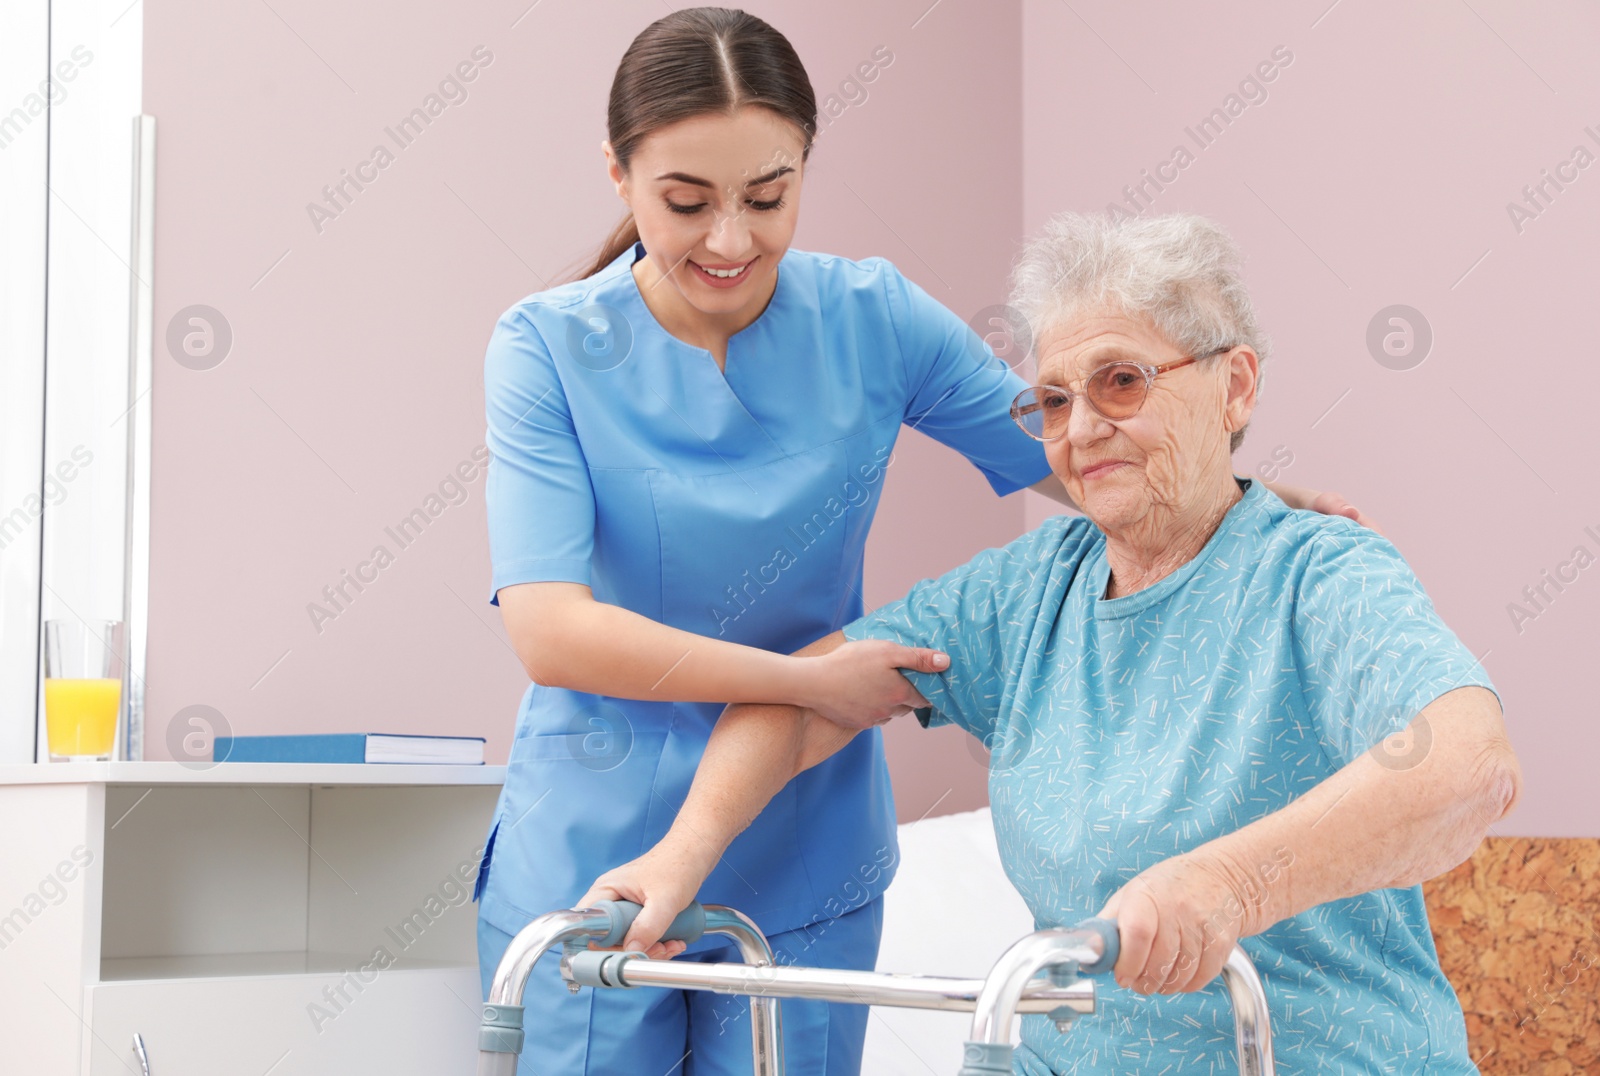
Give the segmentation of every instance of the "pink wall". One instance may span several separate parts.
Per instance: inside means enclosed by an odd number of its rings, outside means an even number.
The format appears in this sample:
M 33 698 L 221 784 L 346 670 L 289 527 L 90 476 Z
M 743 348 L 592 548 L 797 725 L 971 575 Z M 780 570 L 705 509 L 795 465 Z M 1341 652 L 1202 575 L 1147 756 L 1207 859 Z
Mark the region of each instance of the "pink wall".
M 1443 616 L 1485 664 L 1501 693 L 1527 782 L 1522 806 L 1493 832 L 1503 835 L 1590 836 L 1600 834 L 1592 768 L 1600 746 L 1591 676 L 1600 636 L 1600 565 L 1582 571 L 1534 618 L 1515 627 L 1507 606 L 1582 548 L 1600 558 L 1600 483 L 1595 479 L 1595 400 L 1600 388 L 1593 317 L 1600 232 L 1600 166 L 1583 169 L 1519 235 L 1505 207 L 1581 146 L 1600 159 L 1600 82 L 1591 55 L 1600 15 L 1583 5 L 1530 6 L 1503 0 L 1401 4 L 1233 2 L 1223 17 L 1214 5 L 1166 5 L 1154 20 L 1147 5 L 1094 0 L 1025 0 L 1024 24 L 1024 226 L 1031 230 L 1060 208 L 1100 209 L 1183 144 L 1196 156 L 1148 210 L 1206 212 L 1228 227 L 1246 251 L 1252 291 L 1276 345 L 1260 410 L 1236 462 L 1243 473 L 1269 461 L 1280 445 L 1294 458 L 1285 480 L 1345 492 L 1376 517 L 1427 585 Z M 1393 303 L 1416 308 L 1433 328 L 1432 352 L 1411 370 L 1385 369 L 1367 349 L 1368 323 Z M 1213 144 L 1200 149 L 1185 135 L 1281 45 L 1293 58 Z
M 1523 807 L 1497 833 L 1600 834 L 1588 770 L 1600 744 L 1583 674 L 1594 659 L 1600 568 L 1584 571 L 1519 631 L 1507 606 L 1582 546 L 1600 555 L 1600 500 L 1592 466 L 1595 332 L 1572 312 L 1593 307 L 1600 170 L 1586 169 L 1518 234 L 1505 205 L 1600 133 L 1593 68 L 1584 51 L 1600 19 L 1576 4 L 1539 13 L 1499 0 L 1390 6 L 1236 3 L 1226 9 L 1084 1 L 749 4 L 791 37 L 824 96 L 881 45 L 896 59 L 824 133 L 812 162 L 798 247 L 888 258 L 963 316 L 1000 300 L 1017 241 L 1057 209 L 1100 209 L 1189 140 L 1186 134 L 1281 45 L 1293 56 L 1242 114 L 1152 204 L 1215 215 L 1246 247 L 1257 301 L 1278 349 L 1239 470 L 1291 454 L 1286 480 L 1343 490 L 1378 517 L 1500 686 L 1529 783 Z M 605 98 L 617 57 L 660 4 L 462 4 L 225 6 L 155 0 L 146 3 L 146 109 L 159 119 L 157 326 L 194 303 L 220 310 L 233 331 L 232 353 L 213 370 L 188 370 L 157 348 L 149 755 L 165 758 L 169 724 L 187 705 L 215 706 L 235 733 L 381 729 L 485 734 L 492 760 L 503 760 L 524 679 L 490 605 L 481 478 L 337 618 L 314 629 L 305 607 L 361 560 L 482 441 L 482 348 L 497 313 L 590 253 L 621 213 L 599 158 Z M 1043 518 L 1047 504 L 995 500 L 975 473 L 946 450 L 910 433 L 903 440 L 869 549 L 867 602 L 877 604 Z M 982 804 L 984 767 L 965 737 L 898 727 L 889 736 L 902 817 Z M 462 61 L 479 66 L 465 101 L 451 107 L 318 234 L 306 210 Z M 1421 310 L 1435 335 L 1427 360 L 1407 371 L 1379 366 L 1364 339 L 1375 313 L 1396 303 Z M 1532 360 L 1550 361 L 1551 376 L 1522 373 Z
M 615 64 L 633 35 L 665 11 L 659 3 L 542 3 L 520 19 L 527 4 L 324 5 L 295 0 L 244 6 L 149 0 L 146 15 L 146 108 L 159 122 L 156 324 L 197 303 L 216 309 L 232 328 L 232 352 L 212 370 L 187 369 L 157 345 L 148 756 L 165 758 L 177 715 L 192 704 L 214 707 L 236 734 L 374 730 L 484 734 L 492 762 L 504 760 L 525 678 L 491 606 L 481 476 L 334 619 L 315 628 L 306 607 L 381 544 L 397 549 L 384 530 L 422 504 L 483 439 L 482 353 L 496 316 L 592 251 L 623 211 L 603 172 L 604 107 Z M 913 30 L 924 3 L 750 6 L 791 37 L 823 98 L 884 45 L 895 58 L 825 129 L 814 152 L 797 247 L 860 257 L 883 254 L 963 316 L 998 300 L 1020 221 L 1020 8 L 946 4 Z M 898 450 L 869 554 L 868 602 L 876 604 L 1022 530 L 1023 500 L 997 501 L 975 471 L 941 446 L 908 432 Z M 959 732 L 892 731 L 895 782 L 905 817 L 983 804 L 985 769 Z M 474 68 L 468 95 L 401 150 L 385 134 L 462 61 Z M 317 232 L 305 207 L 385 144 L 395 161 Z

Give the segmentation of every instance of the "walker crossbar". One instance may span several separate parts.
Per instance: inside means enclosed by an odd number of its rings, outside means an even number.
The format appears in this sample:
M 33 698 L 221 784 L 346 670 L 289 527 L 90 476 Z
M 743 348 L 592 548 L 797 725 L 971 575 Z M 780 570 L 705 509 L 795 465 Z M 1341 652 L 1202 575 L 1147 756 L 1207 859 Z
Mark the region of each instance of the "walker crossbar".
M 704 931 L 728 934 L 738 941 L 745 963 L 652 960 L 637 952 L 587 949 L 589 939 L 622 940 L 639 908 L 627 902 L 605 902 L 598 909 L 552 912 L 533 921 L 512 940 L 494 978 L 480 1036 L 480 1076 L 512 1075 L 522 1043 L 520 999 L 529 971 L 542 953 L 560 943 L 565 948 L 560 973 L 574 993 L 583 986 L 626 989 L 648 986 L 750 996 L 752 1013 L 754 1070 L 757 1076 L 782 1076 L 784 1068 L 779 999 L 785 997 L 890 1007 L 972 1012 L 974 1017 L 959 1076 L 987 1076 L 1012 1073 L 1011 1022 L 1016 1014 L 1047 1013 L 1064 1032 L 1075 1017 L 1095 1012 L 1095 983 L 1077 976 L 1110 971 L 1118 956 L 1118 935 L 1113 921 L 1089 920 L 1075 928 L 1040 930 L 1011 945 L 983 980 L 774 965 L 769 947 L 754 924 L 731 908 L 704 905 Z M 1241 1076 L 1274 1076 L 1271 1037 L 1264 991 L 1249 957 L 1237 945 L 1221 974 L 1234 1011 Z M 698 906 L 691 906 L 671 927 L 662 940 L 697 940 Z
M 648 986 L 775 998 L 801 998 L 841 1003 L 972 1013 L 985 980 L 824 969 L 799 966 L 750 967 L 742 964 L 650 960 L 638 952 L 584 951 L 563 960 L 562 975 L 568 982 L 583 986 L 628 988 Z M 1013 1009 L 1020 1013 L 1052 1013 L 1066 1006 L 1079 1015 L 1094 1013 L 1094 985 L 1083 980 L 1059 988 L 1042 979 L 1031 982 Z

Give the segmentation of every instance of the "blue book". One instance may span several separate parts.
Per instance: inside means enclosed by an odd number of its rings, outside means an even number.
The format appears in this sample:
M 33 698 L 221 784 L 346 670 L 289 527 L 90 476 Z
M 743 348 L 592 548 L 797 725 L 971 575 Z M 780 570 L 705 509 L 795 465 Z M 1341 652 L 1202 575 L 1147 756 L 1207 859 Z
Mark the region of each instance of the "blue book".
M 485 739 L 480 737 L 427 736 L 395 734 L 345 733 L 337 734 L 218 736 L 213 743 L 213 759 L 218 762 L 341 763 L 483 765 Z

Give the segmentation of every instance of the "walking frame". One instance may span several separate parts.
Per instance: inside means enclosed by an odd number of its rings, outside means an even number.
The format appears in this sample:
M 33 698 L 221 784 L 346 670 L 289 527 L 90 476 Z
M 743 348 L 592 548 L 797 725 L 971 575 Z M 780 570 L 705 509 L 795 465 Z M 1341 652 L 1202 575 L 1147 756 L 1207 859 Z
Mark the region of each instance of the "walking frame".
M 726 906 L 692 904 L 676 918 L 661 939 L 691 943 L 708 933 L 731 937 L 740 950 L 742 964 L 650 960 L 641 953 L 601 948 L 621 945 L 641 906 L 625 901 L 600 901 L 594 908 L 555 911 L 536 918 L 512 939 L 493 977 L 480 1026 L 478 1076 L 514 1076 L 524 1040 L 522 996 L 538 958 L 559 945 L 562 949 L 561 974 L 573 994 L 584 986 L 606 989 L 653 987 L 746 995 L 750 998 L 755 1076 L 784 1076 L 780 999 L 788 997 L 845 1003 L 974 1013 L 959 1076 L 995 1076 L 1012 1073 L 1011 1025 L 1016 1014 L 1044 1013 L 1064 1032 L 1075 1018 L 1096 1012 L 1096 983 L 1079 977 L 1109 972 L 1117 960 L 1119 938 L 1115 922 L 1091 918 L 1073 928 L 1052 928 L 1031 933 L 1007 948 L 983 980 L 776 965 L 769 945 L 755 922 Z M 1258 974 L 1244 950 L 1236 945 L 1220 975 L 1234 1012 L 1239 1069 L 1242 1076 L 1273 1076 L 1275 1071 L 1265 994 Z

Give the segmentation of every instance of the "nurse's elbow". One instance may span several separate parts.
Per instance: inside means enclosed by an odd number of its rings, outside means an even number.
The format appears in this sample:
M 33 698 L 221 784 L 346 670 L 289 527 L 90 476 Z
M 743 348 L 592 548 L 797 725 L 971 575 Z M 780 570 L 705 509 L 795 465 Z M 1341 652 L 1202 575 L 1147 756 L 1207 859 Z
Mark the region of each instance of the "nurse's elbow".
M 570 688 L 574 686 L 570 681 L 570 662 L 563 653 L 558 631 L 523 629 L 513 640 L 513 647 L 529 679 L 535 683 L 547 688 Z
M 574 601 L 592 601 L 586 587 L 580 588 L 569 584 L 533 583 L 504 588 L 499 595 L 503 621 L 513 649 L 531 681 L 543 686 L 558 688 L 573 687 L 573 663 L 582 651 L 581 640 L 575 639 Z
M 568 686 L 561 682 L 559 675 L 552 669 L 548 669 L 541 663 L 537 663 L 530 658 L 519 655 L 524 669 L 530 681 L 538 685 L 549 688 L 562 688 Z

